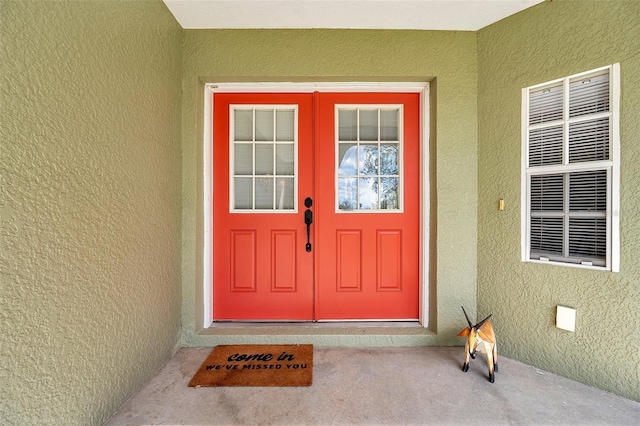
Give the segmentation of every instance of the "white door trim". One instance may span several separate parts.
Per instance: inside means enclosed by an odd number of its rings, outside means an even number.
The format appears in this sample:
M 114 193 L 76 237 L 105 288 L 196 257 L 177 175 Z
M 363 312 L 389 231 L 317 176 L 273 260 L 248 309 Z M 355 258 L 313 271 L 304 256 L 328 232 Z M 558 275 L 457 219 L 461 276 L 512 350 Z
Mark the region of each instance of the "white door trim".
M 213 143 L 213 99 L 216 93 L 301 93 L 326 92 L 400 92 L 420 94 L 420 118 L 421 183 L 420 194 L 421 199 L 420 224 L 421 233 L 420 238 L 420 303 L 419 320 L 424 328 L 428 328 L 429 310 L 429 240 L 430 230 L 429 225 L 430 199 L 428 192 L 430 187 L 429 176 L 429 83 L 403 82 L 339 82 L 291 83 L 259 82 L 257 83 L 209 83 L 204 85 L 203 168 L 203 207 L 204 211 L 203 218 L 203 275 L 202 279 L 203 291 L 203 314 L 202 323 L 204 328 L 210 327 L 213 322 L 212 294 L 213 290 L 212 274 L 213 248 L 212 234 L 213 224 Z

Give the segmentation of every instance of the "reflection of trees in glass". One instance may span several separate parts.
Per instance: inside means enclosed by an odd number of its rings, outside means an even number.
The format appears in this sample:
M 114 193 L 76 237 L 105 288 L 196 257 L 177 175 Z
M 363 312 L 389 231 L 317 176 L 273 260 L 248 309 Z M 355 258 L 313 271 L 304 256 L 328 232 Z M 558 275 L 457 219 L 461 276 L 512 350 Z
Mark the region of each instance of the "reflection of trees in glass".
M 381 169 L 380 174 L 384 176 L 393 176 L 398 175 L 398 144 L 381 144 L 381 163 L 380 165 Z
M 339 205 L 339 209 L 342 210 L 354 210 L 354 208 L 349 200 L 342 200 Z
M 366 209 L 398 209 L 398 186 L 399 182 L 398 169 L 398 144 L 383 143 L 385 144 L 361 144 L 341 147 L 341 159 L 339 167 L 339 209 L 343 210 Z
M 382 188 L 381 192 L 380 209 L 399 209 L 398 188 L 399 178 L 395 177 L 388 178 L 382 177 L 380 179 Z
M 384 209 L 393 209 L 398 208 L 398 145 L 396 144 L 381 144 L 379 153 L 377 145 L 360 145 L 359 171 L 361 175 L 379 176 L 379 179 L 373 179 L 371 183 L 371 190 L 379 195 L 379 208 Z
M 371 175 L 375 176 L 378 175 L 378 145 L 359 145 L 359 170 L 360 174 L 365 175 Z
M 356 178 L 350 177 L 339 177 L 339 208 L 343 210 L 353 210 L 358 208 L 357 203 L 358 198 L 357 189 L 357 185 Z

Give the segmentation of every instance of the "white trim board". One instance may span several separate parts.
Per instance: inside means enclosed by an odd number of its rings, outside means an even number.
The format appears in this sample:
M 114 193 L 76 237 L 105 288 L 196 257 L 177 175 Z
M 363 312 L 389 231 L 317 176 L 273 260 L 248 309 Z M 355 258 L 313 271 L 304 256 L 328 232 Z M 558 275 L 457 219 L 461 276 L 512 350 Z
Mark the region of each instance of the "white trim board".
M 421 92 L 429 87 L 429 82 L 350 82 L 346 83 L 328 82 L 317 82 L 313 83 L 307 82 L 302 83 L 286 82 L 261 82 L 257 83 L 211 83 L 205 84 L 205 91 L 208 87 L 212 93 L 239 93 L 243 92 L 258 93 L 303 93 L 324 92 L 398 92 L 417 93 Z
M 429 83 L 405 82 L 314 82 L 296 83 L 259 82 L 255 83 L 208 83 L 204 85 L 203 168 L 203 210 L 204 229 L 202 290 L 203 298 L 203 318 L 197 320 L 206 329 L 213 324 L 213 298 L 212 266 L 213 252 L 212 237 L 213 221 L 212 202 L 214 198 L 213 189 L 213 98 L 216 93 L 298 93 L 331 92 L 390 92 L 419 93 L 421 97 L 420 125 L 421 175 L 421 186 L 420 190 L 421 204 L 420 267 L 419 320 L 424 328 L 428 328 L 429 308 L 429 240 L 430 230 L 429 226 L 430 198 L 428 194 L 429 186 Z

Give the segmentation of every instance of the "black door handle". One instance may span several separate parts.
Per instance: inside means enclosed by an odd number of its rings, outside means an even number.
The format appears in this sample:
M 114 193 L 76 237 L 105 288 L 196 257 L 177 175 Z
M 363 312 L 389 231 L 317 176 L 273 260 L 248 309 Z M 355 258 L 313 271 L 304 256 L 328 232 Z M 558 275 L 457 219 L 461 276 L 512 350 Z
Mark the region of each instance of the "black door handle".
M 307 252 L 311 252 L 312 248 L 312 246 L 310 242 L 310 226 L 313 222 L 313 212 L 309 209 L 305 210 L 304 218 L 306 226 L 307 238 L 306 250 Z

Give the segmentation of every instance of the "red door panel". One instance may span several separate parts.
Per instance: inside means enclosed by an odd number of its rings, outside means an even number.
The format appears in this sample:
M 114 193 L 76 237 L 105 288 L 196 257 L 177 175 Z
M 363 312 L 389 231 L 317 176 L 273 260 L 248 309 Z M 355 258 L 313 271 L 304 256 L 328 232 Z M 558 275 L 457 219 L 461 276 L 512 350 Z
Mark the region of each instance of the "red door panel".
M 213 266 L 213 312 L 215 320 L 313 320 L 313 253 L 305 252 L 306 236 L 303 200 L 308 196 L 312 196 L 312 94 L 219 94 L 214 96 L 214 194 L 213 219 L 214 223 Z M 230 165 L 230 132 L 231 106 L 258 104 L 271 106 L 286 105 L 297 105 L 298 124 L 297 141 L 297 158 L 303 160 L 298 164 L 297 185 L 297 212 L 271 212 L 230 211 L 230 185 L 234 171 Z M 273 173 L 253 177 L 256 188 L 256 199 L 262 196 L 256 185 L 261 179 L 272 183 Z M 253 144 L 263 146 L 270 145 L 267 137 L 265 141 Z M 253 142 L 247 140 L 245 146 Z
M 316 293 L 316 320 L 417 319 L 419 312 L 419 212 L 420 205 L 419 178 L 420 155 L 419 144 L 419 94 L 376 94 L 322 93 L 318 95 L 316 120 L 318 124 L 316 147 L 317 177 L 316 191 L 318 219 L 315 230 L 317 235 L 316 258 L 318 263 Z M 359 105 L 366 109 L 367 104 L 376 105 L 402 105 L 402 196 L 403 211 L 336 211 L 336 105 L 346 106 Z M 361 142 L 367 145 L 373 142 Z
M 390 320 L 418 318 L 419 272 L 419 218 L 420 198 L 419 95 L 395 93 L 316 93 L 312 94 L 216 94 L 214 98 L 214 175 L 213 314 L 215 320 Z M 238 139 L 234 133 L 233 108 L 275 107 L 297 105 L 296 150 L 297 172 L 296 211 L 233 210 L 230 206 L 239 186 L 238 180 L 251 181 L 255 205 L 265 197 L 258 182 L 273 182 L 273 192 L 279 191 L 278 172 L 257 172 L 259 160 L 254 160 L 252 176 L 246 170 L 237 175 L 234 143 L 253 150 L 253 154 L 271 144 L 270 137 L 249 132 Z M 380 129 L 378 139 L 357 135 L 362 141 L 341 145 L 336 142 L 338 113 L 335 106 L 378 106 L 381 111 L 388 105 L 401 109 L 399 152 L 400 185 L 396 191 L 400 200 L 378 200 L 374 210 L 359 195 L 358 203 L 365 211 L 338 208 L 345 178 L 337 171 L 336 159 L 356 153 L 358 159 L 365 153 L 373 153 L 370 162 L 378 171 L 375 189 L 394 180 L 383 172 L 383 151 L 394 144 L 386 142 Z M 307 238 L 304 201 L 307 196 L 313 198 L 313 223 L 310 228 L 311 253 L 306 250 Z M 359 181 L 368 182 L 372 179 L 365 170 L 363 177 L 357 174 L 351 180 L 360 191 Z M 384 113 L 378 112 L 380 125 Z M 368 120 L 363 114 L 358 120 Z M 279 145 L 274 136 L 273 146 Z

